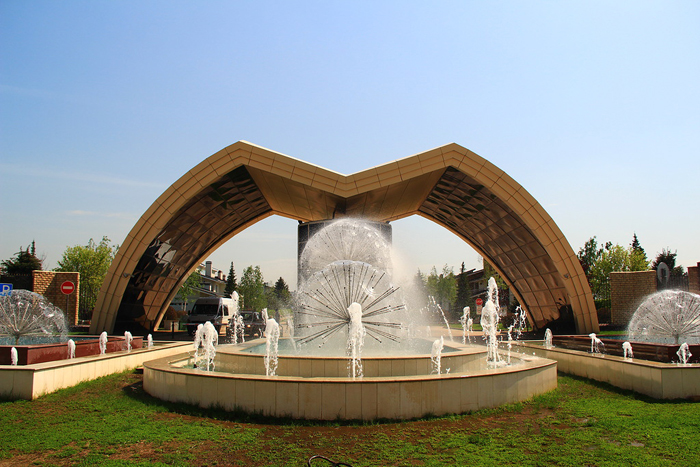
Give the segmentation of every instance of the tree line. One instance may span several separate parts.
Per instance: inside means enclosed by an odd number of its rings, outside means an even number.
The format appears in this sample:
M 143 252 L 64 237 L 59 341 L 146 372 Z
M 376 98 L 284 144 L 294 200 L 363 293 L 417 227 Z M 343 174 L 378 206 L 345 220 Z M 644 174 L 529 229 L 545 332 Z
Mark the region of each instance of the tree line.
M 662 262 L 667 266 L 671 278 L 683 277 L 687 274 L 682 266 L 676 264 L 677 253 L 666 247 L 650 261 L 635 232 L 632 241 L 627 248 L 611 242 L 599 244 L 596 236 L 591 237 L 579 250 L 577 255 L 596 299 L 605 299 L 611 272 L 656 270 Z M 111 240 L 105 236 L 97 243 L 91 238 L 86 245 L 78 245 L 66 248 L 54 271 L 61 272 L 79 272 L 81 280 L 80 319 L 89 319 L 108 269 L 118 250 L 119 245 L 112 245 Z M 456 275 L 446 264 L 439 272 L 434 265 L 427 275 L 418 270 L 411 285 L 413 294 L 427 306 L 427 297 L 432 296 L 443 311 L 454 318 L 459 318 L 465 306 L 474 307 L 472 292 L 464 262 Z M 291 307 L 292 295 L 285 280 L 281 277 L 271 286 L 265 283 L 260 267 L 251 265 L 245 268 L 239 282 L 231 262 L 224 295 L 229 296 L 236 290 L 239 294 L 241 309 L 258 311 L 264 308 L 279 310 Z M 36 245 L 33 241 L 26 249 L 22 248 L 11 258 L 0 262 L 0 273 L 7 275 L 31 274 L 32 270 L 43 270 L 43 260 L 36 255 Z M 184 299 L 192 295 L 199 284 L 200 273 L 196 270 L 185 282 L 179 292 Z M 505 282 L 500 278 L 494 268 L 484 260 L 484 277 L 495 277 L 500 289 L 507 289 Z
M 658 253 L 653 261 L 649 260 L 635 232 L 632 241 L 628 247 L 623 246 L 609 242 L 599 245 L 596 236 L 590 238 L 579 250 L 577 255 L 588 281 L 595 300 L 602 301 L 609 299 L 609 280 L 611 272 L 627 272 L 655 270 L 663 263 L 667 266 L 671 278 L 680 278 L 688 275 L 682 265 L 676 265 L 677 252 L 665 247 Z

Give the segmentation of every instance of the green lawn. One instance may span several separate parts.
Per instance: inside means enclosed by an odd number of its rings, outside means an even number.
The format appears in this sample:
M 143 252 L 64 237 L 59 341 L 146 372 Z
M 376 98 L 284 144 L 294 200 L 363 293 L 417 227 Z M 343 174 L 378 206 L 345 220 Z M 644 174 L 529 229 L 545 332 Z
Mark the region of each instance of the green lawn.
M 527 402 L 470 414 L 405 422 L 359 423 L 315 423 L 259 419 L 161 402 L 145 394 L 141 386 L 141 374 L 125 373 L 86 383 L 31 401 L 0 402 L 0 465 L 203 465 L 304 466 L 311 455 L 318 454 L 356 466 L 533 465 L 609 466 L 618 465 L 700 465 L 700 404 L 686 401 L 661 402 L 582 379 L 560 376 L 558 389 Z M 326 466 L 331 464 L 318 462 L 312 465 Z

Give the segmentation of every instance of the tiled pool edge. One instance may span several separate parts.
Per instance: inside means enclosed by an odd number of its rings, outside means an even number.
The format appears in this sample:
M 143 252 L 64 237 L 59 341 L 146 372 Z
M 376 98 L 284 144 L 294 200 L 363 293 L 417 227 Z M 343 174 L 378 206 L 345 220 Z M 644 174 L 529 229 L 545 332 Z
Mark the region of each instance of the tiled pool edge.
M 527 358 L 521 366 L 485 370 L 475 374 L 457 373 L 452 374 L 394 377 L 367 377 L 355 380 L 344 378 L 320 377 L 286 377 L 243 374 L 231 374 L 173 367 L 171 363 L 187 358 L 186 353 L 178 356 L 149 361 L 144 364 L 144 390 L 151 395 L 170 402 L 182 402 L 208 408 L 219 408 L 230 411 L 239 410 L 266 416 L 324 420 L 412 419 L 428 415 L 459 414 L 525 400 L 557 388 L 557 365 L 554 361 L 538 358 Z
M 520 352 L 558 361 L 558 370 L 563 373 L 579 376 L 610 384 L 618 388 L 631 390 L 658 399 L 700 399 L 700 364 L 680 365 L 633 359 L 626 359 L 612 355 L 595 355 L 579 351 L 557 348 L 544 348 L 539 340 L 531 343 L 525 342 L 514 346 Z
M 145 361 L 161 358 L 180 353 L 193 344 L 180 342 L 157 342 L 152 349 L 137 349 L 130 352 L 117 352 L 103 355 L 86 357 L 27 365 L 0 365 L 0 397 L 13 400 L 20 399 L 32 400 L 36 398 L 63 388 L 74 386 L 80 382 L 92 380 L 103 376 L 128 370 L 142 365 Z

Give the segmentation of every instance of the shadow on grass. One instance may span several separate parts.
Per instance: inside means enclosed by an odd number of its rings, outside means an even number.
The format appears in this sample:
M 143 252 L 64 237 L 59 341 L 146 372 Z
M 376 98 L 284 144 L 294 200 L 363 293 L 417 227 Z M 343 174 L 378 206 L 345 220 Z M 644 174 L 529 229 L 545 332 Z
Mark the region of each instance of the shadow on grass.
M 627 389 L 623 389 L 615 386 L 608 383 L 595 380 L 576 375 L 573 375 L 559 372 L 559 379 L 563 376 L 572 380 L 582 382 L 601 390 L 650 404 L 663 405 L 671 405 L 687 403 L 696 401 L 688 399 L 658 399 Z

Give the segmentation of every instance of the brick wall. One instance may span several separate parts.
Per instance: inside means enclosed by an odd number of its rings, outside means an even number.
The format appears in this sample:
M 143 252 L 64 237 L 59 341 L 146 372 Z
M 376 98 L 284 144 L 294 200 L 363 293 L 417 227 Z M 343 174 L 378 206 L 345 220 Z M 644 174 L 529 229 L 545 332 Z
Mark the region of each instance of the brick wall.
M 700 262 L 698 262 L 696 266 L 691 266 L 687 268 L 688 280 L 689 288 L 688 286 L 688 291 L 696 294 L 700 294 Z
M 78 321 L 79 289 L 79 273 L 75 272 L 33 271 L 33 292 L 43 295 L 48 300 L 66 313 L 66 318 L 69 325 L 76 325 Z M 72 281 L 75 285 L 75 289 L 73 293 L 69 295 L 63 294 L 60 289 L 61 284 L 66 281 Z
M 657 291 L 656 282 L 656 271 L 627 272 L 614 272 L 610 274 L 611 296 L 611 324 L 618 326 L 627 326 L 634 312 L 642 301 L 646 296 Z

